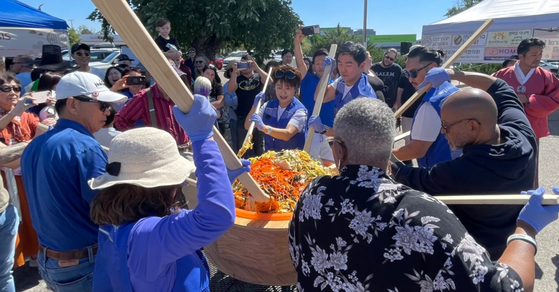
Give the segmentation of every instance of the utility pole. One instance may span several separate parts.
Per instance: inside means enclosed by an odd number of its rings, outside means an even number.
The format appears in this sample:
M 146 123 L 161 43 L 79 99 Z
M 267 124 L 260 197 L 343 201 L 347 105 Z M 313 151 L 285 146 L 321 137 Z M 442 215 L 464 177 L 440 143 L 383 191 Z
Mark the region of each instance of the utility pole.
M 73 21 L 75 20 L 72 19 L 67 20 L 70 22 L 71 22 L 71 28 L 75 28 L 73 26 Z
M 364 14 L 363 31 L 363 44 L 366 49 L 367 47 L 367 1 L 369 0 L 364 0 Z

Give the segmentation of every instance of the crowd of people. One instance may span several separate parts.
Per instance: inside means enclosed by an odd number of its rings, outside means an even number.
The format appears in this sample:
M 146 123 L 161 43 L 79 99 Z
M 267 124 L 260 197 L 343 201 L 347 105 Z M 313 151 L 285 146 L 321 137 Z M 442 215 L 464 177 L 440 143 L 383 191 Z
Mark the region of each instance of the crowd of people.
M 441 68 L 444 53 L 417 45 L 406 56 L 405 70 L 394 62 L 399 52 L 390 48 L 377 64 L 363 45 L 352 42 L 341 44 L 333 57 L 323 47 L 310 58 L 304 57 L 301 42 L 307 37 L 297 29 L 292 49 L 282 52 L 282 63 L 269 62 L 263 70 L 249 54 L 225 67 L 224 79 L 206 56 L 189 47 L 183 55 L 179 42 L 171 36 L 171 22 L 159 18 L 155 42 L 179 78 L 195 95 L 190 113 L 182 113 L 162 86 L 140 67 L 133 67 L 129 56 L 120 54 L 119 63 L 103 72 L 90 66 L 90 46 L 78 42 L 70 48 L 76 65 L 63 61 L 60 46 L 45 45 L 40 61 L 20 54 L 0 76 L 0 257 L 0 291 L 15 291 L 11 270 L 26 264 L 36 267 L 49 288 L 55 291 L 209 291 L 209 266 L 201 249 L 221 236 L 234 224 L 235 210 L 231 182 L 250 167 L 247 161 L 237 170 L 227 169 L 213 136 L 213 127 L 231 135 L 230 146 L 237 153 L 249 133 L 253 146 L 243 157 L 258 156 L 269 150 L 303 149 L 310 129 L 316 131 L 308 154 L 316 159 L 339 170 L 339 175 L 318 177 L 308 185 L 299 199 L 289 227 L 288 248 L 297 274 L 299 291 L 413 290 L 506 291 L 531 291 L 534 282 L 536 234 L 557 218 L 559 206 L 541 206 L 544 190 L 538 187 L 537 170 L 539 139 L 548 135 L 547 116 L 559 107 L 559 80 L 538 66 L 545 44 L 534 37 L 519 44 L 517 59 L 493 76 Z M 448 207 L 430 195 L 465 194 L 510 194 L 528 190 L 530 197 L 526 206 L 484 206 L 458 205 Z M 394 147 L 396 121 L 394 114 L 419 88 L 431 86 L 401 117 L 402 130 L 412 132 L 404 147 Z M 327 83 L 319 114 L 313 116 L 321 79 Z M 182 188 L 188 176 L 197 178 L 196 187 Z M 461 81 L 471 88 L 458 89 L 451 80 Z M 39 103 L 38 96 L 48 91 L 49 97 Z

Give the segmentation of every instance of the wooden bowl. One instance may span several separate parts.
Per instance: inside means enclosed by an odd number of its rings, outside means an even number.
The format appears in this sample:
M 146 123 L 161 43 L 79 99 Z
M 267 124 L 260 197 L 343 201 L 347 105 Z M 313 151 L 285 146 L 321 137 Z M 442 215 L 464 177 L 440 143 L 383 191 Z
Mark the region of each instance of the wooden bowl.
M 288 247 L 288 227 L 292 214 L 263 214 L 236 209 L 237 216 L 234 226 L 216 241 L 205 247 L 204 252 L 209 260 L 222 272 L 242 281 L 254 284 L 273 286 L 284 286 L 295 285 L 297 281 L 297 275 L 292 263 Z

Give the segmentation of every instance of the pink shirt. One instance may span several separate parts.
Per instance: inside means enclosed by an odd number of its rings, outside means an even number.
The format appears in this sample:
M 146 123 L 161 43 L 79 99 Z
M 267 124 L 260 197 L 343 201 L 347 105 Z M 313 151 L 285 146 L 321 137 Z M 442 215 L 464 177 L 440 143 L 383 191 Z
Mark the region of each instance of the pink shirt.
M 538 66 L 533 74 L 524 85 L 527 88 L 525 93 L 518 92 L 518 87 L 522 85 L 518 81 L 514 72 L 514 66 L 506 68 L 502 69 L 495 74 L 495 77 L 501 78 L 511 86 L 517 94 L 525 94 L 529 99 L 530 104 L 525 109 L 527 117 L 535 133 L 537 139 L 550 135 L 548 124 L 548 116 L 559 108 L 559 80 L 550 72 Z

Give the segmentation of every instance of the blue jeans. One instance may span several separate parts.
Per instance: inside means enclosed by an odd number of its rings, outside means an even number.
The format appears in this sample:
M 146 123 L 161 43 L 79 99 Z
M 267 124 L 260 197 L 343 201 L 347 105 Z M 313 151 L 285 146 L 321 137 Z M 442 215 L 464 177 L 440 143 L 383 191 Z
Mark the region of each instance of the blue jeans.
M 92 247 L 88 247 L 89 253 L 89 257 L 80 259 L 79 264 L 68 267 L 60 267 L 58 262 L 60 261 L 45 257 L 45 251 L 40 249 L 37 258 L 39 272 L 46 283 L 48 288 L 54 291 L 67 292 L 80 291 L 92 291 L 93 281 L 93 274 L 95 263 L 95 256 L 93 253 Z
M 15 246 L 19 223 L 19 217 L 16 209 L 12 204 L 8 204 L 7 209 L 0 213 L 0 292 L 16 292 L 12 273 L 12 269 L 14 264 Z
M 231 139 L 232 145 L 230 145 L 235 154 L 236 153 L 237 153 L 239 149 L 238 148 L 238 143 L 237 124 L 237 120 L 230 120 L 230 127 Z

